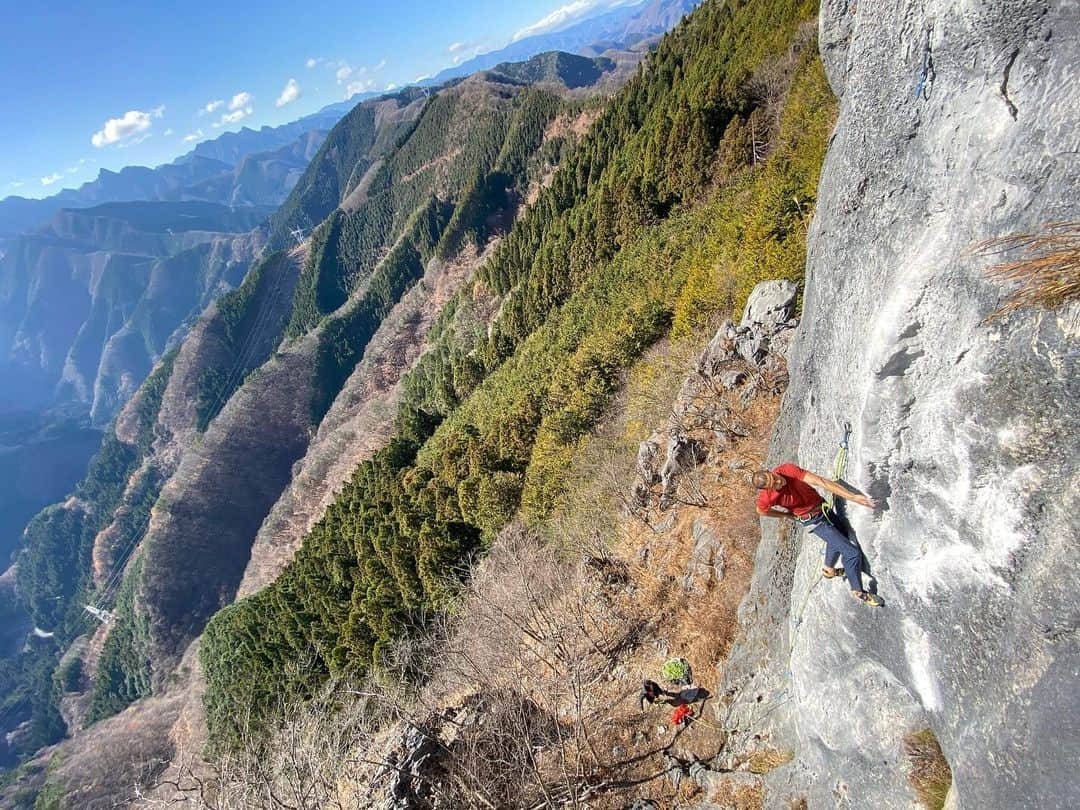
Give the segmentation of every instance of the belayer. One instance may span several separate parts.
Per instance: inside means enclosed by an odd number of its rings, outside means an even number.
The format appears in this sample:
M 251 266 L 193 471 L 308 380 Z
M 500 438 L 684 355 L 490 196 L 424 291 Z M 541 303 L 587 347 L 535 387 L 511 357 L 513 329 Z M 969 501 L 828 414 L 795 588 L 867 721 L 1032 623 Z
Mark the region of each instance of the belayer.
M 882 603 L 876 595 L 864 590 L 861 583 L 862 551 L 855 542 L 831 523 L 822 507 L 824 499 L 813 487 L 819 487 L 850 502 L 872 509 L 877 505 L 871 497 L 851 491 L 836 481 L 821 477 L 790 463 L 785 463 L 771 470 L 759 470 L 753 473 L 752 485 L 759 490 L 757 498 L 757 514 L 770 517 L 794 519 L 826 542 L 823 576 L 830 579 L 845 573 L 854 596 L 871 606 L 879 607 Z M 843 559 L 843 568 L 833 567 L 838 556 Z M 784 511 L 773 507 L 782 507 Z

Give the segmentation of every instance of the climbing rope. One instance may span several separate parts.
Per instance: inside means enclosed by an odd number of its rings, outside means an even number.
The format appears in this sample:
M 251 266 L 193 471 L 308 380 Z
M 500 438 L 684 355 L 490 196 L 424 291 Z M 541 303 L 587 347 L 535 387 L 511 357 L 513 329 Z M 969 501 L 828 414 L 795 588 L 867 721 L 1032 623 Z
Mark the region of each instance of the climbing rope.
M 843 477 L 846 467 L 848 455 L 849 441 L 851 430 L 851 426 L 850 422 L 845 422 L 843 426 L 843 432 L 838 451 L 834 461 L 832 476 L 833 480 L 838 480 Z M 826 517 L 828 512 L 833 510 L 835 495 L 831 492 L 827 492 L 824 498 Z

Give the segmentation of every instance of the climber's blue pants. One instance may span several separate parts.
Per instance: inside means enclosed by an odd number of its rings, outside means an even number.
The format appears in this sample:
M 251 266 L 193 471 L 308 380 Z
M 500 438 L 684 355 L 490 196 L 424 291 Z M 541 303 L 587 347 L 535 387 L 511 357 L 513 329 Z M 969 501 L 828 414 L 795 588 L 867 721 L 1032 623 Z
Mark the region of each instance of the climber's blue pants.
M 826 542 L 824 557 L 826 567 L 832 567 L 838 555 L 842 559 L 846 577 L 853 591 L 861 591 L 862 554 L 859 546 L 827 520 L 822 513 L 807 521 L 800 521 L 808 530 Z

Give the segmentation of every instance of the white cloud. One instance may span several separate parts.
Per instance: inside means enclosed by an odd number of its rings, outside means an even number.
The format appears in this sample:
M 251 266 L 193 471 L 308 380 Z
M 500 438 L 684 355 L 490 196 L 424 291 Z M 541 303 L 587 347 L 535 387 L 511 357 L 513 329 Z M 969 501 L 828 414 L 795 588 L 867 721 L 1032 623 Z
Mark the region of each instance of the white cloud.
M 103 128 L 92 136 L 91 143 L 98 148 L 128 140 L 149 130 L 152 123 L 152 117 L 161 117 L 165 107 L 157 107 L 150 113 L 137 110 L 130 110 L 120 117 L 107 120 Z
M 73 166 L 75 167 L 71 167 L 67 168 L 66 173 L 69 175 L 77 173 L 80 170 L 78 166 Z
M 253 114 L 253 107 L 251 103 L 254 97 L 250 92 L 242 91 L 233 96 L 229 101 L 227 105 L 229 112 L 222 114 L 218 121 L 214 122 L 211 126 L 215 128 L 219 128 L 223 126 L 234 124 Z
M 337 69 L 335 75 L 338 84 L 345 84 L 349 78 L 364 75 L 370 72 L 376 72 L 383 69 L 387 63 L 385 59 L 381 59 L 377 64 L 371 65 L 353 66 L 344 61 L 337 62 Z
M 254 97 L 245 90 L 234 95 L 230 101 L 228 107 L 229 111 L 238 111 L 244 109 L 249 108 Z
M 249 115 L 253 112 L 252 107 L 239 109 L 232 112 L 223 114 L 219 120 L 211 125 L 216 128 L 237 123 Z
M 359 93 L 372 91 L 375 87 L 375 81 L 371 79 L 351 82 L 346 86 L 345 97 L 347 99 Z
M 12 181 L 7 184 L 7 188 L 14 190 L 20 188 L 25 185 L 24 181 Z
M 412 83 L 419 83 L 430 78 L 431 78 L 431 74 L 425 74 L 415 78 Z
M 174 134 L 174 130 L 171 128 L 169 128 L 164 131 L 163 135 L 164 137 L 168 137 Z
M 396 89 L 399 86 L 395 83 L 390 82 L 386 85 L 384 89 L 385 92 L 389 92 Z
M 153 133 L 147 132 L 145 134 L 117 144 L 117 147 L 123 149 L 140 144 L 152 136 Z
M 41 177 L 40 180 L 42 186 L 47 186 L 51 185 L 62 179 L 63 174 L 59 173 L 55 173 L 46 177 Z
M 635 5 L 642 0 L 574 0 L 569 3 L 556 9 L 539 20 L 517 31 L 512 37 L 512 41 L 542 33 L 556 31 L 566 27 L 587 17 L 595 10 L 607 10 L 627 5 Z
M 225 104 L 224 100 L 220 99 L 213 100 L 204 105 L 197 113 L 200 117 L 214 112 Z
M 448 46 L 447 51 L 449 53 L 454 53 L 461 49 L 465 47 L 465 43 L 461 42 L 455 42 Z
M 165 105 L 160 105 L 151 110 L 151 115 L 155 118 L 159 119 L 163 117 L 166 108 Z
M 275 106 L 280 108 L 298 99 L 300 95 L 300 86 L 294 78 L 289 78 L 276 101 Z
M 305 63 L 306 68 L 311 69 L 315 68 L 318 64 L 318 60 L 314 58 L 308 58 Z
M 202 138 L 204 134 L 201 128 L 183 137 L 183 142 L 193 142 L 198 140 Z

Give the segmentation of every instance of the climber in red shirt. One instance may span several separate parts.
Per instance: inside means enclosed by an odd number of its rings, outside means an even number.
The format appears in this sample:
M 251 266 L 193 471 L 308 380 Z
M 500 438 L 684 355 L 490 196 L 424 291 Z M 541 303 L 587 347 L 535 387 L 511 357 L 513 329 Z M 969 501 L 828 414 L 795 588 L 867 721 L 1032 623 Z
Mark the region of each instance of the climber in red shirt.
M 835 481 L 823 478 L 790 463 L 785 463 L 771 470 L 758 470 L 753 474 L 752 483 L 759 491 L 757 499 L 757 512 L 764 516 L 796 520 L 826 542 L 824 576 L 829 579 L 845 573 L 854 596 L 872 606 L 881 606 L 881 602 L 874 594 L 863 590 L 861 581 L 862 559 L 861 549 L 856 543 L 830 523 L 822 508 L 823 499 L 813 487 L 819 487 L 851 502 L 873 509 L 876 505 L 874 499 L 852 491 Z M 833 564 L 838 556 L 842 558 L 844 567 L 838 570 Z

